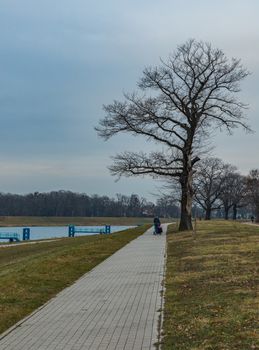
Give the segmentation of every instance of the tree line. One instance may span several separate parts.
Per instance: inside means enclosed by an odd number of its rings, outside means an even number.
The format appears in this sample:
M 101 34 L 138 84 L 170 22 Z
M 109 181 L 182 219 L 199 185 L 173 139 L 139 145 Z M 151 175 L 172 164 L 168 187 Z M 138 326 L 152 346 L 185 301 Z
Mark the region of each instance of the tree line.
M 6 193 L 0 193 L 0 216 L 73 216 L 102 217 L 138 217 L 158 215 L 162 217 L 177 217 L 179 214 L 179 208 L 172 201 L 165 199 L 159 199 L 155 204 L 136 194 L 132 194 L 129 196 L 121 194 L 117 194 L 115 198 L 111 198 L 107 196 L 93 195 L 88 195 L 84 193 L 76 193 L 69 191 L 51 191 L 53 192 L 43 193 L 37 192 L 23 195 Z

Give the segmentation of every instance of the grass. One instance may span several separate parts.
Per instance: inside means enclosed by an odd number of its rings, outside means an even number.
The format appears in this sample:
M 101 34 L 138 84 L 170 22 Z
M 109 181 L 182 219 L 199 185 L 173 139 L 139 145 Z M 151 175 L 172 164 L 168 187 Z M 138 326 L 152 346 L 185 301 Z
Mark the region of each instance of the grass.
M 198 222 L 196 239 L 190 232 L 177 233 L 174 226 L 169 226 L 168 237 L 168 254 L 166 282 L 164 325 L 162 346 L 162 350 L 240 350 L 259 349 L 258 318 L 259 303 L 258 286 L 259 228 L 230 222 Z
M 107 225 L 131 225 L 148 224 L 152 224 L 154 218 L 140 217 L 48 217 L 26 216 L 0 216 L 0 226 L 54 226 L 62 226 L 71 224 L 78 225 Z
M 147 225 L 108 235 L 100 235 L 61 239 L 57 241 L 36 244 L 18 245 L 11 247 L 0 248 L 0 313 L 1 317 L 0 328 L 1 333 L 44 303 L 64 288 L 70 285 L 81 276 L 126 244 L 143 233 L 150 226 Z

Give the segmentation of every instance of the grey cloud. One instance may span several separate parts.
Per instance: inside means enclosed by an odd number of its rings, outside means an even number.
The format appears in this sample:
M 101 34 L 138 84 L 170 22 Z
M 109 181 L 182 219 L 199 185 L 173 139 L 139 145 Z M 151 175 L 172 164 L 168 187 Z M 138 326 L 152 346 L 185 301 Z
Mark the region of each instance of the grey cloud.
M 259 51 L 259 31 L 257 17 L 259 10 L 259 2 L 254 0 L 247 2 L 236 0 L 210 2 L 203 0 L 185 2 L 173 0 L 159 1 L 116 0 L 101 2 L 85 0 L 54 2 L 49 0 L 41 1 L 28 0 L 1 1 L 0 8 L 0 116 L 1 120 L 0 137 L 0 148 L 3 159 L 19 163 L 21 159 L 29 163 L 41 159 L 47 161 L 66 159 L 68 164 L 83 156 L 103 156 L 107 161 L 104 168 L 111 162 L 109 157 L 123 147 L 128 148 L 132 147 L 150 149 L 151 145 L 142 140 L 123 136 L 105 143 L 97 137 L 94 127 L 103 115 L 102 105 L 123 97 L 122 91 L 132 91 L 145 65 L 159 64 L 159 57 L 165 57 L 180 44 L 190 37 L 211 41 L 213 45 L 223 49 L 228 56 L 240 57 L 244 63 L 253 73 L 243 85 L 242 100 L 251 104 L 248 116 L 252 122 L 255 132 L 259 130 L 257 93 L 259 77 L 258 59 Z M 70 189 L 83 190 L 94 188 L 105 191 L 87 172 L 79 179 L 70 175 L 69 179 L 61 172 L 57 179 L 52 174 L 41 176 L 40 171 L 37 178 L 37 167 L 34 173 L 35 182 L 32 177 L 20 179 L 16 171 L 4 181 L 6 189 L 17 191 L 28 190 L 30 183 L 39 189 L 56 186 L 59 182 Z M 254 136 L 240 148 L 239 138 L 244 137 L 239 133 L 230 140 L 222 134 L 217 135 L 215 153 L 228 161 L 238 162 L 243 171 L 252 165 L 245 160 L 245 155 L 251 153 L 256 167 L 254 150 L 259 148 L 258 138 Z M 129 188 L 141 190 L 142 183 L 148 183 L 151 192 L 154 182 L 145 180 L 126 180 L 116 185 L 105 170 L 104 182 L 109 183 L 110 191 L 115 193 L 124 183 Z M 75 163 L 74 168 L 80 167 Z

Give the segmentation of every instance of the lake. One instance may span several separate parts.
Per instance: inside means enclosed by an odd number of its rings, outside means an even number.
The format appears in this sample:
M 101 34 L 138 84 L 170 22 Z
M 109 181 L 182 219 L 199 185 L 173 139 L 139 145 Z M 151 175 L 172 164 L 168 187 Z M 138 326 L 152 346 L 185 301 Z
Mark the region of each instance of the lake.
M 68 226 L 51 226 L 45 227 L 35 226 L 31 227 L 29 226 L 25 226 L 29 228 L 30 228 L 30 240 L 39 240 L 44 239 L 57 238 L 68 237 Z M 20 239 L 22 240 L 23 232 L 23 227 L 0 227 L 0 233 L 17 233 L 20 235 Z M 111 226 L 111 233 L 112 233 L 128 229 L 129 228 L 136 227 L 134 226 Z M 75 227 L 79 229 L 88 228 L 92 228 L 99 229 L 97 228 L 102 228 L 105 226 L 77 226 Z M 95 235 L 97 233 L 76 233 L 75 236 Z M 8 240 L 4 239 L 6 240 L 0 240 L 0 242 L 8 242 Z

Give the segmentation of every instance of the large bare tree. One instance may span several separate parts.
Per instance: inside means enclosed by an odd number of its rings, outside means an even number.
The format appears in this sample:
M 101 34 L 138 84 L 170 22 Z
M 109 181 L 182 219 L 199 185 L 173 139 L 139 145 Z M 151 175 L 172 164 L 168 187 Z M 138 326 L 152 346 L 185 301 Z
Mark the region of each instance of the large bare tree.
M 195 163 L 200 159 L 199 148 L 210 132 L 216 128 L 225 129 L 230 133 L 234 127 L 242 126 L 247 129 L 244 119 L 243 111 L 246 106 L 235 97 L 239 90 L 239 83 L 249 74 L 243 67 L 238 59 L 229 60 L 221 50 L 212 48 L 210 44 L 193 40 L 190 40 L 177 48 L 167 61 L 162 61 L 159 66 L 146 68 L 138 85 L 140 91 L 130 94 L 126 94 L 123 102 L 115 101 L 111 104 L 104 106 L 105 116 L 100 122 L 97 128 L 98 134 L 106 140 L 118 133 L 127 133 L 143 136 L 161 146 L 160 150 L 148 154 L 143 151 L 138 153 L 126 152 L 114 156 L 114 163 L 110 168 L 112 174 L 116 175 L 133 176 L 146 174 L 155 177 L 177 178 L 181 186 L 181 217 L 179 230 L 192 230 L 191 209 L 193 194 L 192 182 Z

